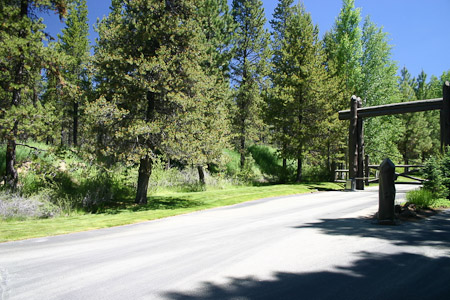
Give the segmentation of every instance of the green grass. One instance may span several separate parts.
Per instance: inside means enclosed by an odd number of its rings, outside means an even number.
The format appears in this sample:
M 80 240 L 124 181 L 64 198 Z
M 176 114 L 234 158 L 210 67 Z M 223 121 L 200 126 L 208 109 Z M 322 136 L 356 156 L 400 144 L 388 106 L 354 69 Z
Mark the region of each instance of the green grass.
M 437 209 L 442 208 L 450 208 L 450 200 L 443 198 L 438 198 L 440 199 L 436 199 L 432 207 L 433 208 Z
M 19 221 L 18 220 L 0 221 L 0 242 L 11 241 L 90 230 L 136 223 L 163 218 L 216 207 L 230 205 L 263 198 L 312 192 L 318 190 L 340 190 L 343 186 L 333 183 L 319 183 L 315 184 L 279 185 L 236 187 L 195 192 L 185 193 L 168 192 L 152 195 L 149 199 L 149 203 L 144 206 L 139 206 L 125 202 L 118 206 L 105 209 L 102 213 L 94 214 L 77 214 L 49 219 L 43 219 Z
M 450 208 L 450 200 L 443 198 L 438 198 L 430 191 L 423 188 L 419 190 L 414 190 L 407 193 L 407 198 L 408 202 L 415 204 L 418 208 L 430 208 L 434 209 L 445 208 Z
M 429 208 L 433 207 L 435 200 L 435 198 L 432 192 L 425 189 L 420 189 L 418 190 L 413 190 L 408 192 L 406 196 L 408 202 L 415 204 L 418 208 Z

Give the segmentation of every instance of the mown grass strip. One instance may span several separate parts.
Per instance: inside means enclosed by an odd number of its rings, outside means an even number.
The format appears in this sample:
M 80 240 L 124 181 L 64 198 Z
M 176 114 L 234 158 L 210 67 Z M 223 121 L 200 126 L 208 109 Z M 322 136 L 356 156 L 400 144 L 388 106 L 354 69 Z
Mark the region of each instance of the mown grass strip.
M 202 192 L 180 193 L 164 193 L 152 195 L 149 199 L 149 203 L 143 207 L 132 204 L 126 204 L 119 208 L 106 210 L 105 212 L 97 214 L 79 214 L 48 219 L 19 220 L 0 221 L 0 242 L 4 242 L 84 231 L 137 223 L 217 207 L 231 205 L 264 198 L 313 192 L 319 190 L 340 190 L 342 186 L 332 183 L 320 183 L 316 184 L 278 185 L 251 187 L 235 187 L 217 190 L 209 190 Z

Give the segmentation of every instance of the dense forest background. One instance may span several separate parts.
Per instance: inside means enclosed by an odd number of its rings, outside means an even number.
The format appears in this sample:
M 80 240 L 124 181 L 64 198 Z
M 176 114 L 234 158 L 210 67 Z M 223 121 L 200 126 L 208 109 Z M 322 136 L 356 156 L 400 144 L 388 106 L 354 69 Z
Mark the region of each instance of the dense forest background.
M 361 97 L 364 106 L 442 97 L 442 84 L 450 78 L 450 70 L 429 78 L 423 71 L 414 78 L 405 67 L 400 71 L 392 57 L 388 34 L 368 17 L 363 21 L 354 0 L 343 0 L 342 8 L 332 29 L 320 38 L 318 29 L 301 3 L 295 4 L 293 0 L 279 0 L 268 30 L 261 0 L 233 0 L 230 8 L 225 0 L 112 0 L 109 15 L 97 23 L 98 38 L 94 46 L 89 44 L 86 0 L 2 0 L 0 32 L 0 139 L 1 144 L 0 172 L 3 188 L 28 197 L 44 194 L 55 201 L 86 207 L 96 206 L 100 202 L 131 195 L 138 204 L 147 204 L 148 188 L 174 184 L 189 185 L 195 190 L 226 181 L 235 184 L 274 182 L 326 181 L 332 179 L 336 168 L 346 164 L 347 122 L 339 121 L 337 112 L 348 108 L 352 94 Z M 367 119 L 365 123 L 365 146 L 372 163 L 378 164 L 385 156 L 398 163 L 419 163 L 440 151 L 439 111 Z M 38 14 L 47 11 L 54 11 L 65 21 L 65 27 L 58 37 L 50 38 Z

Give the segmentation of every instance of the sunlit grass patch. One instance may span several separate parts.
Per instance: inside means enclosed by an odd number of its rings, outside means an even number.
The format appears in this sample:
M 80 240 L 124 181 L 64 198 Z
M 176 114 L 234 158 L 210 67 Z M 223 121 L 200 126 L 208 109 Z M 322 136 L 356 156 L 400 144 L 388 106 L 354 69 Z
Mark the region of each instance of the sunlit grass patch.
M 130 202 L 125 202 L 114 207 L 104 208 L 101 212 L 95 213 L 72 212 L 73 214 L 48 219 L 14 220 L 6 220 L 0 221 L 0 242 L 2 242 L 69 233 L 90 230 L 136 223 L 168 217 L 211 208 L 236 204 L 248 201 L 270 197 L 314 192 L 319 189 L 332 190 L 343 189 L 340 185 L 333 183 L 317 183 L 315 184 L 281 185 L 253 186 L 241 186 L 222 189 L 214 189 L 198 192 L 167 192 L 151 195 L 147 205 L 139 206 Z

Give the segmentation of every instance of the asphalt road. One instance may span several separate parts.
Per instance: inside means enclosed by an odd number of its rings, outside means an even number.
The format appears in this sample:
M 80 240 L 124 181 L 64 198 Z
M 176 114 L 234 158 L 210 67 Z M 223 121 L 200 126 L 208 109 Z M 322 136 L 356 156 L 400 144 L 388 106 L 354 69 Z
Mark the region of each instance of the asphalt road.
M 443 212 L 427 220 L 391 226 L 377 225 L 371 217 L 377 211 L 378 199 L 377 188 L 359 192 L 325 192 L 261 200 L 133 225 L 52 237 L 0 244 L 0 299 L 227 299 L 450 299 L 450 211 Z M 410 186 L 397 186 L 397 199 L 401 198 Z

